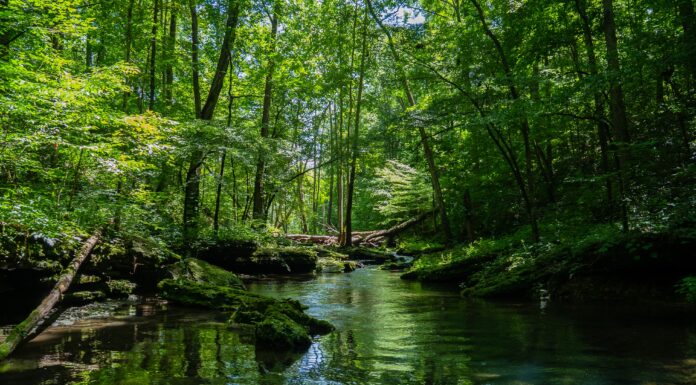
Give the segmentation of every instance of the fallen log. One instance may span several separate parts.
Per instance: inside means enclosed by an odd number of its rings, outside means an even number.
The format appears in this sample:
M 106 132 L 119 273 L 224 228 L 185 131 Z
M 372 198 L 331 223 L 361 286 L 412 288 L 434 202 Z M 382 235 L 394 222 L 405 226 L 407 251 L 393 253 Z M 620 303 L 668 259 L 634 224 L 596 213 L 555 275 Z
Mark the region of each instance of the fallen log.
M 352 233 L 352 243 L 356 245 L 367 245 L 377 247 L 386 240 L 387 241 L 402 232 L 423 221 L 435 213 L 437 210 L 432 210 L 405 221 L 385 230 L 357 231 Z M 322 245 L 338 245 L 338 236 L 334 235 L 321 235 L 299 234 L 286 234 L 284 237 L 291 240 L 304 243 L 308 243 Z
M 375 241 L 379 238 L 388 239 L 392 238 L 402 232 L 406 230 L 414 225 L 419 223 L 423 221 L 435 213 L 435 210 L 431 210 L 408 220 L 400 223 L 386 230 L 376 231 L 362 238 L 361 243 L 367 243 L 371 241 Z
M 68 266 L 63 271 L 55 286 L 39 305 L 34 309 L 26 319 L 12 329 L 5 340 L 0 345 L 0 360 L 7 358 L 20 344 L 32 338 L 36 335 L 36 331 L 42 328 L 44 319 L 48 318 L 56 304 L 60 301 L 75 277 L 78 270 L 82 264 L 87 258 L 97 243 L 100 241 L 104 228 L 100 228 L 84 243 L 80 251 Z

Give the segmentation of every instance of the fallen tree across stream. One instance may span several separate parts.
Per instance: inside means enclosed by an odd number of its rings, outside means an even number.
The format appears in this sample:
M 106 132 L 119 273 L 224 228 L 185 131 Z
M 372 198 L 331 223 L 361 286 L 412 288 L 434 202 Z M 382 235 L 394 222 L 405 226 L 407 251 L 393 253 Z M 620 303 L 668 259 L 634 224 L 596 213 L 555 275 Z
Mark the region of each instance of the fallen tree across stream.
M 385 242 L 390 243 L 396 236 L 415 225 L 425 220 L 435 213 L 435 209 L 414 217 L 395 225 L 388 229 L 383 230 L 363 231 L 357 231 L 352 233 L 352 244 L 355 245 L 371 246 L 376 247 Z M 299 234 L 286 234 L 285 238 L 298 242 L 322 245 L 339 245 L 339 235 L 321 235 Z
M 53 308 L 59 303 L 63 296 L 69 288 L 83 262 L 88 258 L 96 244 L 100 241 L 102 234 L 106 226 L 95 231 L 85 242 L 80 251 L 71 262 L 63 271 L 59 279 L 50 292 L 43 300 L 29 315 L 26 319 L 14 327 L 9 333 L 4 341 L 0 343 L 0 360 L 7 358 L 18 346 L 34 337 L 45 326 L 44 321 L 50 317 Z

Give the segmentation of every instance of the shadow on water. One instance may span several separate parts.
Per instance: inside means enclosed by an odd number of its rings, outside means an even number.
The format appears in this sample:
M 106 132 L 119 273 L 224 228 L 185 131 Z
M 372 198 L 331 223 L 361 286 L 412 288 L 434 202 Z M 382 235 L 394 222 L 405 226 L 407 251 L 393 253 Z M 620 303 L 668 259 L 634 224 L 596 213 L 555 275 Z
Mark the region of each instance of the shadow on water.
M 551 305 L 542 311 L 537 304 L 488 302 L 464 300 L 455 293 L 399 280 L 398 275 L 371 269 L 361 269 L 350 274 L 322 275 L 310 280 L 264 280 L 248 283 L 251 291 L 276 297 L 292 297 L 308 305 L 310 314 L 331 321 L 338 331 L 315 340 L 306 353 L 284 354 L 272 351 L 256 351 L 248 337 L 229 329 L 220 314 L 191 309 L 151 306 L 147 311 L 134 305 L 124 305 L 112 316 L 80 321 L 72 325 L 51 327 L 36 339 L 18 350 L 11 360 L 0 364 L 0 384 L 253 384 L 654 384 L 696 384 L 696 325 L 683 312 L 669 308 L 646 308 L 610 305 L 565 306 Z

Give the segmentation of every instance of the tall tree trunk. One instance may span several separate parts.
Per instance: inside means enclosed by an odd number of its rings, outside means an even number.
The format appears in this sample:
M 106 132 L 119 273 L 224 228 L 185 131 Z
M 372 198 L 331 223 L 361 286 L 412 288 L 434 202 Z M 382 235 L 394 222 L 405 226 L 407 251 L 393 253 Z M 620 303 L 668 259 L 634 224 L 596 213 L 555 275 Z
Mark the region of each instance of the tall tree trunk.
M 692 0 L 678 0 L 679 15 L 681 24 L 683 29 L 683 33 L 684 49 L 686 53 L 686 58 L 685 62 L 689 71 L 690 71 L 692 79 L 696 78 L 696 17 L 694 13 L 694 6 Z
M 532 231 L 533 241 L 538 242 L 540 237 L 536 214 L 535 184 L 533 170 L 533 150 L 531 145 L 529 121 L 525 115 L 520 124 L 520 131 L 523 141 L 525 161 L 525 172 L 526 186 L 520 186 L 523 191 L 526 190 L 523 196 Z M 494 45 L 498 54 L 504 73 L 507 79 L 509 91 L 513 100 L 519 100 L 521 97 L 514 83 L 512 71 L 509 62 L 508 58 L 500 42 L 489 26 L 482 8 L 477 0 L 471 0 L 471 2 L 477 10 L 477 14 L 485 33 Z
M 354 189 L 359 146 L 359 132 L 362 96 L 365 70 L 367 58 L 367 22 L 366 17 L 363 23 L 363 32 L 359 75 L 358 84 L 358 88 L 354 126 L 352 137 L 352 154 L 347 190 L 346 219 L 346 226 L 344 246 L 348 247 L 352 246 L 352 212 L 354 193 Z
M 189 0 L 189 5 L 191 16 L 191 37 L 192 45 L 191 49 L 192 69 L 192 82 L 194 101 L 194 109 L 196 118 L 201 118 L 201 97 L 200 92 L 199 69 L 199 60 L 198 56 L 199 50 L 198 21 L 197 7 L 196 0 Z
M 93 61 L 94 57 L 93 52 L 93 46 L 92 46 L 90 34 L 88 33 L 85 40 L 86 44 L 85 51 L 85 71 L 89 73 L 94 65 Z
M 176 34 L 177 28 L 176 21 L 177 17 L 178 3 L 171 1 L 171 11 L 169 23 L 168 48 L 166 65 L 165 70 L 165 98 L 167 103 L 173 104 L 173 92 L 172 88 L 173 86 L 174 72 L 173 70 L 176 58 L 175 50 L 176 46 Z
M 269 126 L 273 87 L 273 76 L 275 68 L 275 61 L 274 57 L 278 24 L 278 17 L 274 9 L 274 14 L 270 17 L 271 25 L 271 47 L 269 55 L 268 70 L 265 81 L 263 104 L 261 124 L 261 137 L 263 141 L 269 137 Z M 253 203 L 253 215 L 254 219 L 265 219 L 264 198 L 265 155 L 260 151 L 257 162 L 254 184 Z
M 200 119 L 205 120 L 211 120 L 223 85 L 225 76 L 231 59 L 231 50 L 234 45 L 239 14 L 239 3 L 235 0 L 230 0 L 228 7 L 228 17 L 226 25 L 226 29 L 215 74 L 206 100 L 206 104 L 201 111 Z M 198 222 L 198 211 L 200 192 L 200 169 L 205 159 L 205 153 L 201 150 L 197 149 L 193 153 L 190 160 L 189 167 L 186 178 L 184 201 L 183 233 L 185 242 L 189 242 L 197 238 Z
M 329 196 L 329 200 L 328 204 L 326 224 L 329 226 L 333 226 L 332 219 L 333 206 L 334 198 L 334 178 L 336 167 L 334 162 L 330 169 Z M 332 157 L 336 157 L 335 151 L 334 138 L 335 127 L 332 108 L 332 105 L 329 105 L 329 151 Z
M 126 28 L 125 35 L 125 62 L 130 65 L 131 61 L 131 57 L 132 43 L 133 38 L 132 34 L 133 22 L 133 9 L 135 0 L 129 0 L 127 12 Z M 124 112 L 128 113 L 128 100 L 130 96 L 130 91 L 125 91 L 123 97 L 123 103 L 122 108 Z
M 439 214 L 441 219 L 442 229 L 443 234 L 448 241 L 452 239 L 451 231 L 448 219 L 440 182 L 439 173 L 435 161 L 429 138 L 423 126 L 419 124 L 418 129 L 420 138 L 430 175 L 435 198 L 435 203 L 438 207 Z M 414 107 L 416 103 L 400 58 L 390 33 L 386 28 L 372 6 L 371 0 L 367 0 L 367 6 L 370 14 L 387 37 L 390 50 L 396 65 L 397 65 L 401 82 L 407 97 L 409 107 Z
M 603 26 L 607 52 L 607 67 L 610 77 L 610 96 L 611 118 L 612 125 L 617 139 L 619 141 L 617 151 L 616 160 L 619 182 L 619 187 L 621 214 L 622 227 L 625 232 L 629 230 L 628 216 L 626 204 L 625 193 L 626 185 L 625 181 L 628 170 L 628 151 L 627 147 L 630 142 L 630 137 L 628 129 L 628 123 L 620 78 L 621 74 L 613 9 L 613 0 L 602 0 L 603 13 L 604 15 Z
M 600 148 L 600 166 L 604 175 L 606 196 L 607 203 L 609 207 L 613 206 L 613 196 L 612 181 L 609 177 L 609 173 L 611 172 L 609 160 L 609 128 L 604 116 L 603 94 L 599 91 L 594 93 L 594 115 L 597 122 L 597 135 Z M 575 0 L 576 9 L 582 21 L 583 37 L 585 48 L 587 52 L 590 75 L 597 77 L 598 73 L 598 69 L 591 27 L 592 24 L 586 11 L 586 6 L 583 0 Z
M 221 199 L 222 183 L 224 177 L 224 173 L 226 157 L 226 149 L 223 149 L 220 159 L 220 169 L 217 184 L 216 199 L 215 204 L 214 219 L 213 224 L 215 235 L 217 236 L 219 228 L 219 216 Z
M 149 71 L 150 69 L 149 80 L 149 98 L 148 109 L 153 111 L 155 100 L 156 70 L 156 60 L 157 36 L 158 24 L 159 4 L 160 0 L 154 0 L 154 6 L 152 28 L 151 37 L 150 56 Z

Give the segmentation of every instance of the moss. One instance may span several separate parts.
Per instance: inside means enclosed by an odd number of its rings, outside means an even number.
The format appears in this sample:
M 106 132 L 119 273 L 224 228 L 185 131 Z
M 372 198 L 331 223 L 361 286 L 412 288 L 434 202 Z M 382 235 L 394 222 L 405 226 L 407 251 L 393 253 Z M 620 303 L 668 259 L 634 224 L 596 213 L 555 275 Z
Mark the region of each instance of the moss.
M 256 341 L 260 346 L 273 347 L 281 349 L 299 349 L 306 348 L 311 340 L 311 335 L 325 334 L 331 332 L 334 328 L 330 323 L 311 317 L 304 312 L 305 307 L 297 301 L 289 299 L 283 300 L 278 300 L 262 296 L 238 289 L 184 280 L 176 280 L 168 279 L 160 282 L 159 286 L 162 296 L 174 302 L 194 306 L 199 306 L 223 310 L 234 311 L 229 321 L 234 324 L 246 324 L 254 326 Z
M 67 305 L 78 306 L 97 301 L 103 300 L 106 298 L 106 294 L 101 291 L 77 291 L 65 295 L 63 300 Z
M 353 261 L 339 260 L 331 258 L 319 258 L 317 264 L 316 271 L 322 273 L 346 273 L 354 271 L 358 266 L 357 262 Z
M 349 255 L 350 258 L 356 260 L 362 260 L 366 262 L 370 261 L 375 264 L 382 264 L 389 261 L 395 261 L 396 257 L 390 252 L 385 250 L 372 248 L 362 247 L 352 247 L 348 248 L 342 249 L 342 251 Z
M 199 259 L 193 258 L 187 258 L 169 267 L 169 270 L 175 279 L 185 279 L 200 283 L 206 283 L 214 285 L 244 289 L 244 285 L 240 278 L 235 274 Z
M 334 249 L 326 247 L 316 247 L 314 248 L 319 258 L 329 258 L 337 260 L 345 260 L 350 258 L 349 254 L 342 253 Z
M 133 292 L 137 285 L 134 283 L 127 280 L 112 280 L 105 282 L 108 288 L 109 296 L 115 298 L 125 298 L 129 296 Z
M 306 349 L 311 343 L 311 338 L 304 327 L 291 319 L 285 314 L 278 312 L 268 313 L 263 320 L 256 324 L 256 339 L 257 345 L 276 349 L 293 350 Z
M 256 250 L 252 256 L 251 260 L 260 266 L 267 266 L 268 272 L 291 273 L 311 273 L 316 268 L 317 260 L 317 253 L 314 249 L 305 247 L 267 247 Z

